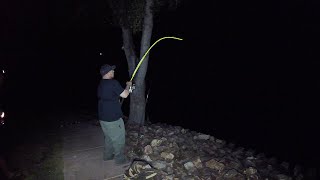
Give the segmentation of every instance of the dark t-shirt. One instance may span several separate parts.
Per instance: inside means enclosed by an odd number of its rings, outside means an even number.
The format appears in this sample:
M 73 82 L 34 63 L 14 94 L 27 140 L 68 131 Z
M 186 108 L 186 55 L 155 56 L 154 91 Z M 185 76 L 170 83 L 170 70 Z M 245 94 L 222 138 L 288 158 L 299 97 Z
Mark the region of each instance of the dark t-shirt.
M 124 89 L 117 80 L 111 79 L 102 79 L 98 87 L 98 100 L 99 98 L 98 107 L 98 114 L 99 120 L 111 122 L 117 120 L 122 117 L 123 114 L 121 109 L 121 105 L 119 101 L 120 94 L 124 91 Z

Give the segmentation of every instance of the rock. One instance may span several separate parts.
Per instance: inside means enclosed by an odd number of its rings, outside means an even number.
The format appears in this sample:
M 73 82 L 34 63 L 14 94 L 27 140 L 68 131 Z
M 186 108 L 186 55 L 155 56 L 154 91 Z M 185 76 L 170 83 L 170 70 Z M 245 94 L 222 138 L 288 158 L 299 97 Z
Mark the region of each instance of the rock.
M 250 167 L 248 168 L 244 171 L 244 175 L 245 173 L 248 177 L 249 176 L 253 175 L 257 173 L 257 169 L 253 168 L 254 167 Z
M 293 179 L 288 176 L 289 165 L 285 161 L 279 165 L 275 158 L 267 159 L 263 153 L 255 155 L 254 150 L 246 150 L 242 147 L 237 147 L 232 143 L 227 143 L 223 140 L 214 138 L 213 136 L 204 134 L 179 127 L 158 123 L 140 127 L 137 125 L 131 125 L 126 127 L 127 132 L 126 139 L 126 154 L 131 159 L 138 157 L 151 163 L 156 168 L 158 173 L 155 179 L 181 180 L 188 179 L 201 179 L 205 180 L 218 179 L 276 179 Z M 304 177 L 300 166 L 296 166 L 293 170 L 294 179 L 298 180 L 302 180 Z M 149 165 L 142 163 L 142 169 L 151 171 L 155 170 Z
M 236 170 L 232 169 L 228 171 L 227 171 L 224 175 L 223 177 L 228 179 L 233 178 L 238 175 L 238 172 Z
M 186 150 L 188 148 L 186 147 L 188 146 L 185 145 L 181 146 L 182 151 L 183 150 Z
M 221 171 L 225 168 L 224 164 L 221 163 L 216 161 L 217 160 L 211 159 L 212 160 L 208 161 L 205 163 L 206 167 L 208 167 L 215 170 L 220 171 Z
M 168 166 L 166 169 L 166 172 L 170 175 L 174 173 L 174 172 L 173 168 Z
M 152 147 L 159 146 L 162 142 L 162 141 L 158 139 L 154 139 L 153 141 L 152 139 L 151 145 Z
M 162 161 L 157 161 L 153 163 L 153 166 L 158 169 L 165 169 L 166 167 L 166 162 Z
M 255 167 L 256 165 L 254 161 L 255 160 L 251 160 L 247 158 L 247 160 L 246 158 L 243 162 L 243 165 L 246 167 Z
M 214 142 L 215 142 L 215 138 L 212 136 L 210 136 L 209 139 L 209 141 Z
M 174 142 L 175 143 L 170 143 L 169 146 L 170 148 L 179 149 L 179 145 L 178 144 Z
M 161 157 L 167 160 L 167 159 L 172 160 L 174 157 L 175 156 L 171 153 L 166 152 L 162 152 L 161 155 Z
M 208 140 L 210 137 L 210 135 L 200 134 L 200 136 L 199 134 L 197 139 L 204 140 Z
M 223 140 L 217 139 L 216 138 L 216 143 L 221 144 L 225 143 L 224 142 Z
M 172 175 L 167 175 L 169 176 L 164 176 L 166 177 L 162 180 L 175 180 L 174 176 Z
M 200 158 L 198 156 L 197 159 L 193 161 L 193 163 L 196 167 L 196 168 L 200 169 L 204 167 L 203 166 Z
M 150 156 L 146 155 L 143 155 L 142 158 L 143 159 L 149 162 L 152 162 L 152 158 L 151 160 Z
M 288 177 L 289 176 L 282 174 L 280 174 L 276 176 L 277 180 L 292 180 L 292 178 Z
M 146 145 L 148 146 L 145 146 L 144 151 L 144 153 L 148 155 L 153 153 L 153 150 L 151 146 L 150 145 Z
M 210 155 L 215 155 L 216 153 L 216 152 L 208 148 L 204 149 L 203 148 L 203 152 L 204 152 Z
M 250 156 L 245 159 L 249 160 L 255 160 L 256 158 L 252 156 Z
M 158 134 L 162 134 L 163 130 L 164 129 L 160 128 L 156 130 L 155 133 Z
M 190 172 L 193 172 L 195 170 L 195 166 L 192 162 L 188 162 L 184 164 L 185 169 Z
M 187 130 L 186 129 L 182 129 L 181 132 L 182 134 L 186 134 L 187 132 Z
M 238 169 L 243 168 L 241 162 L 237 162 L 235 159 L 233 162 L 232 160 L 229 164 L 228 162 L 228 167 L 235 169 Z

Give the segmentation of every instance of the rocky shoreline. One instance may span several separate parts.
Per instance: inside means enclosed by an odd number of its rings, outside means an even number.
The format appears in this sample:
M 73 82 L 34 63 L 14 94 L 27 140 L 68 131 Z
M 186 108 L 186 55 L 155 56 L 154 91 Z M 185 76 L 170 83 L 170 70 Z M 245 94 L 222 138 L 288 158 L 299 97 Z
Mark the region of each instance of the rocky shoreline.
M 126 124 L 126 152 L 129 159 L 133 162 L 130 169 L 126 172 L 126 176 L 138 179 L 147 177 L 151 179 L 182 179 L 186 180 L 197 179 L 211 180 L 218 179 L 270 179 L 287 180 L 294 179 L 299 180 L 304 179 L 302 169 L 299 165 L 291 166 L 286 162 L 277 162 L 277 158 L 267 158 L 263 153 L 257 154 L 251 150 L 246 150 L 241 147 L 237 147 L 233 144 L 209 135 L 204 134 L 186 129 L 179 126 L 174 126 L 158 123 L 156 124 L 150 124 L 140 127 L 138 125 Z

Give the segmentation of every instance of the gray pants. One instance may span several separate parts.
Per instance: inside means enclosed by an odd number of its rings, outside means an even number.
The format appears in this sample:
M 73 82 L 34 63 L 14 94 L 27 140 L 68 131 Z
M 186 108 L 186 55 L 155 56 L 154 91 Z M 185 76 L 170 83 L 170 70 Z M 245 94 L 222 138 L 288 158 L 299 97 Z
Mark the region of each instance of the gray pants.
M 122 118 L 118 119 L 118 120 L 111 122 L 104 121 L 100 121 L 100 124 L 102 129 L 104 133 L 104 137 L 105 143 L 104 148 L 103 159 L 106 160 L 110 160 L 114 158 L 115 159 L 115 163 L 120 164 L 124 163 L 126 160 L 126 158 L 124 154 L 125 142 L 125 130 L 124 123 Z

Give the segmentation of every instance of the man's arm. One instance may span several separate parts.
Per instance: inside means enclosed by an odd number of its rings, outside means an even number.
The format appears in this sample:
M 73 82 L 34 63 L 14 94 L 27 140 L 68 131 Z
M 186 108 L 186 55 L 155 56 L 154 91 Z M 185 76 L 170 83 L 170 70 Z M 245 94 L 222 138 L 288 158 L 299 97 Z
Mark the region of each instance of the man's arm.
M 126 88 L 124 90 L 120 95 L 120 97 L 125 98 L 127 98 L 128 97 L 130 93 L 129 90 L 130 86 L 132 86 L 132 82 L 130 81 L 129 80 L 126 84 Z

